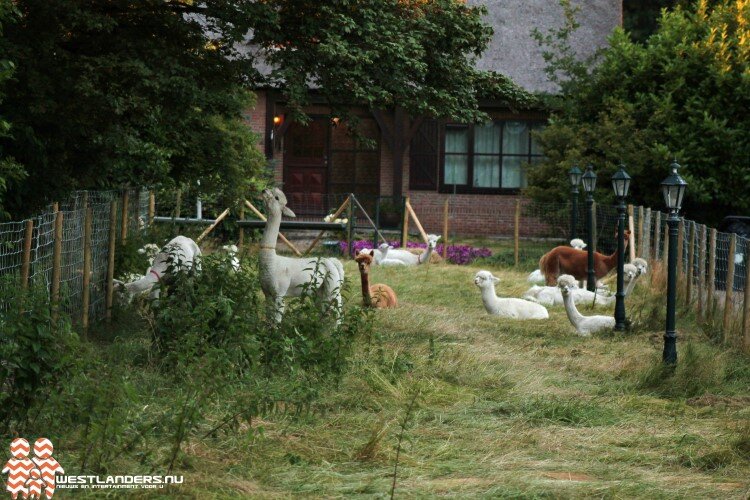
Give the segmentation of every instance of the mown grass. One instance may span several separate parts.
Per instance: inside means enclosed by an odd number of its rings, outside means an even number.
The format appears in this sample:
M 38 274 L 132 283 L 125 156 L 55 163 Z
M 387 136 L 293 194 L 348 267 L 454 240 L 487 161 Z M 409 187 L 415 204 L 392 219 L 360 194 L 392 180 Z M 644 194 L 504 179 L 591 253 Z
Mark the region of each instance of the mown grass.
M 337 387 L 328 387 L 310 410 L 292 417 L 282 409 L 234 429 L 190 438 L 180 471 L 187 482 L 169 493 L 195 498 L 388 496 L 391 488 L 398 435 L 403 433 L 395 495 L 407 497 L 448 496 L 534 498 L 625 497 L 673 498 L 702 497 L 746 498 L 750 490 L 750 366 L 747 358 L 715 346 L 680 316 L 679 365 L 672 371 L 661 367 L 660 297 L 648 292 L 642 284 L 629 304 L 629 315 L 639 318 L 632 333 L 577 337 L 561 308 L 551 308 L 551 320 L 519 322 L 487 316 L 471 279 L 478 267 L 434 265 L 412 269 L 374 268 L 372 281 L 390 284 L 399 296 L 399 309 L 377 312 L 374 338 L 357 340 L 351 369 Z M 497 291 L 503 296 L 519 296 L 526 289 L 525 272 L 491 268 L 502 280 Z M 350 261 L 345 266 L 353 285 L 347 302 L 359 302 L 357 269 Z M 119 347 L 119 355 L 137 359 L 144 351 L 135 340 Z M 417 402 L 405 429 L 401 424 L 411 400 Z

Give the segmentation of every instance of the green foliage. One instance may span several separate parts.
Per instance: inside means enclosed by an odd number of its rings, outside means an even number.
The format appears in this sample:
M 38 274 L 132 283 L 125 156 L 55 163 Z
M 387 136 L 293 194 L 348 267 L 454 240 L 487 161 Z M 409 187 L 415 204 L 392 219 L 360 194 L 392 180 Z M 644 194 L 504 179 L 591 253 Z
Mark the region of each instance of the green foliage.
M 548 47 L 549 70 L 561 76 L 562 95 L 550 101 L 557 111 L 539 137 L 548 160 L 530 168 L 528 193 L 539 201 L 563 201 L 568 198 L 567 171 L 573 164 L 594 164 L 599 178 L 597 200 L 605 203 L 613 198 L 609 179 L 622 161 L 633 178 L 632 197 L 634 202 L 662 206 L 658 185 L 668 172 L 668 165 L 675 156 L 683 166 L 682 174 L 690 184 L 687 197 L 688 209 L 705 219 L 727 210 L 742 212 L 750 210 L 750 201 L 744 194 L 744 185 L 750 180 L 747 165 L 750 149 L 746 136 L 750 127 L 750 118 L 744 111 L 750 104 L 750 79 L 748 75 L 750 60 L 750 10 L 740 2 L 721 2 L 713 8 L 702 2 L 692 10 L 678 8 L 663 13 L 658 31 L 643 44 L 634 43 L 625 31 L 617 30 L 610 38 L 610 47 L 602 52 L 596 65 L 571 59 L 565 49 L 574 21 L 570 16 L 566 28 L 538 39 Z

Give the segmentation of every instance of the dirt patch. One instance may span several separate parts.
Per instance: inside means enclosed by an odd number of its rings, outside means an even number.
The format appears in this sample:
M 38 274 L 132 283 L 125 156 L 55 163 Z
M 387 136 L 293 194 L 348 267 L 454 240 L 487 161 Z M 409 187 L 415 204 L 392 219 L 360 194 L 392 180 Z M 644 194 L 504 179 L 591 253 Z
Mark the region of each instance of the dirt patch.
M 586 474 L 581 473 L 569 472 L 545 472 L 544 476 L 551 479 L 569 481 L 595 481 L 595 478 Z
M 738 396 L 734 397 L 709 394 L 705 394 L 701 396 L 691 398 L 686 401 L 687 405 L 696 407 L 707 406 L 719 406 L 738 407 L 742 407 L 750 405 L 750 397 L 746 396 Z

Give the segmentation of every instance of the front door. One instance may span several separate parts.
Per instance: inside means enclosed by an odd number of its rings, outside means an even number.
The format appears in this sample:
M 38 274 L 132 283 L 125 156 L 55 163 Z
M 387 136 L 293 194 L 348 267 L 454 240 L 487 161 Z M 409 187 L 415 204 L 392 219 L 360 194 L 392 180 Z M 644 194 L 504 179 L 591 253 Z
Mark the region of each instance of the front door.
M 320 215 L 326 212 L 327 159 L 328 123 L 325 118 L 315 118 L 306 125 L 302 125 L 295 122 L 290 125 L 285 135 L 284 168 L 284 190 L 288 200 L 289 207 L 298 215 Z

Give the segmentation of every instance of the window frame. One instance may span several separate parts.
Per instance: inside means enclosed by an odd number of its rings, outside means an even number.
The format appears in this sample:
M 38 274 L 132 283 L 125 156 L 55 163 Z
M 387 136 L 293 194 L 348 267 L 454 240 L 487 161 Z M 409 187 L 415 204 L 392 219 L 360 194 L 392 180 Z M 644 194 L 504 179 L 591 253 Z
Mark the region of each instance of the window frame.
M 505 194 L 510 195 L 519 194 L 523 187 L 502 187 L 503 158 L 507 157 L 520 157 L 522 161 L 522 168 L 531 163 L 533 158 L 544 156 L 537 154 L 532 154 L 532 144 L 531 135 L 534 128 L 545 124 L 545 119 L 539 118 L 504 117 L 491 119 L 491 123 L 500 125 L 500 155 L 494 155 L 482 153 L 476 154 L 474 148 L 475 128 L 477 124 L 471 124 L 452 122 L 443 123 L 440 130 L 439 175 L 438 192 L 443 193 L 472 194 Z M 445 179 L 446 137 L 448 128 L 464 128 L 468 129 L 467 171 L 467 184 L 462 185 L 446 184 Z M 522 122 L 526 124 L 529 130 L 529 137 L 526 154 L 503 154 L 503 144 L 504 124 L 511 121 Z M 499 178 L 501 183 L 501 187 L 474 187 L 474 162 L 475 156 L 490 156 L 499 158 Z

